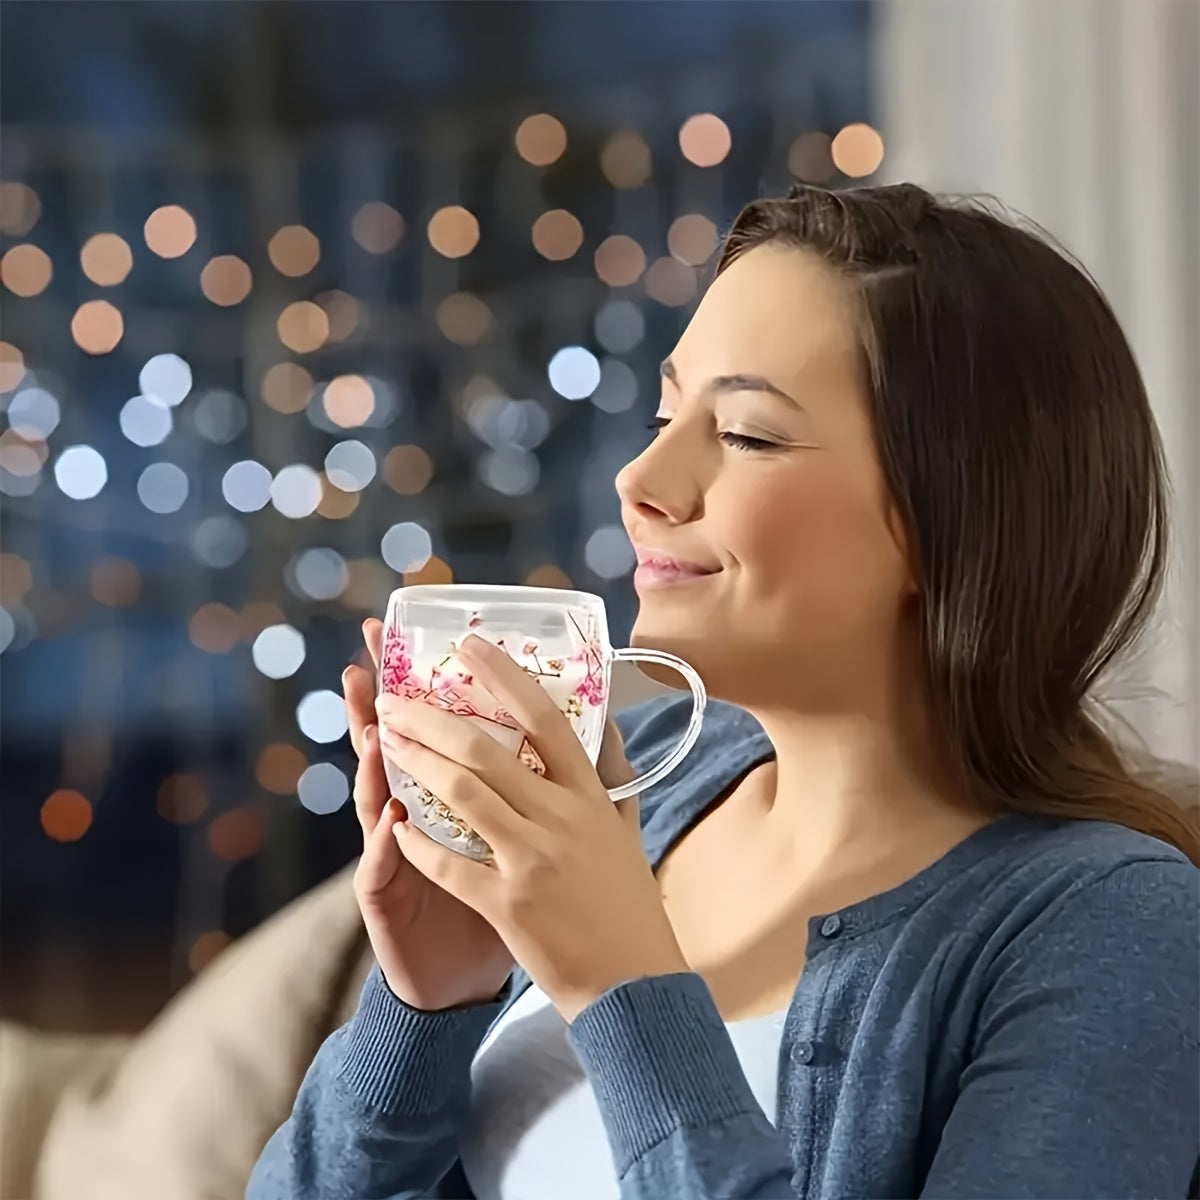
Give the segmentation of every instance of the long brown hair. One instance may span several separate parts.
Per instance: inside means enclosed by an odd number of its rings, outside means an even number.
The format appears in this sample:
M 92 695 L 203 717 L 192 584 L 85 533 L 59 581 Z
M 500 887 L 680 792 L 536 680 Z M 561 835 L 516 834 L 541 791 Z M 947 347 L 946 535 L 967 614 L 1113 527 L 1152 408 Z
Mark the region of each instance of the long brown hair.
M 920 578 L 923 637 L 933 704 L 959 776 L 971 793 L 1024 812 L 1115 822 L 1171 843 L 1200 865 L 1200 828 L 1150 778 L 1131 772 L 1098 718 L 1091 692 L 1098 677 L 1141 633 L 1160 593 L 1167 556 L 1168 496 L 1162 448 L 1142 380 L 1125 336 L 1097 284 L 1037 227 L 1021 227 L 984 199 L 942 199 L 908 184 L 838 191 L 798 186 L 787 197 L 754 201 L 741 212 L 725 240 L 717 271 L 763 242 L 783 243 L 812 250 L 852 279 L 861 297 L 875 436 L 887 484 L 907 529 Z

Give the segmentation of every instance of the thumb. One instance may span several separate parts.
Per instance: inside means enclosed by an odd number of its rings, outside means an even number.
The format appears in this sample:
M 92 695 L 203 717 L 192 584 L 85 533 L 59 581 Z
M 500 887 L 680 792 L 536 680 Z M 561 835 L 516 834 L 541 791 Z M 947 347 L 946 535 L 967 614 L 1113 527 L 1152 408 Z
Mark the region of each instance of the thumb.
M 364 839 L 364 849 L 354 874 L 354 886 L 360 901 L 370 899 L 388 887 L 404 864 L 404 856 L 392 831 L 396 824 L 406 822 L 408 818 L 402 802 L 393 798 L 388 801 L 374 827 Z

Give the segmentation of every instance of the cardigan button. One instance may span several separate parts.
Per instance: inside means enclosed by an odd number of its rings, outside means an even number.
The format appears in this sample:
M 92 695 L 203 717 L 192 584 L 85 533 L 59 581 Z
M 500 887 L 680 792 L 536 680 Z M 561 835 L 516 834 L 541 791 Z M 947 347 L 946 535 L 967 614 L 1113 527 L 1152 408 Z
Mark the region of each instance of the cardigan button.
M 828 938 L 836 937 L 841 930 L 842 926 L 841 918 L 835 914 L 827 917 L 821 927 L 821 931 L 822 935 Z
M 814 1049 L 812 1042 L 802 1040 L 794 1044 L 791 1051 L 791 1056 L 794 1062 L 802 1065 L 806 1065 L 810 1063 L 813 1057 Z

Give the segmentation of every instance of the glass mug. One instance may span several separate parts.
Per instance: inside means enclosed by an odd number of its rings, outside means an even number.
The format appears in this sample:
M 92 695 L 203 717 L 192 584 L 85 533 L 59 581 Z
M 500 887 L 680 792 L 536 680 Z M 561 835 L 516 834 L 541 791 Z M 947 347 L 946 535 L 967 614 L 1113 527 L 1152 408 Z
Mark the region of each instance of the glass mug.
M 407 585 L 390 595 L 382 638 L 379 692 L 419 699 L 468 718 L 514 752 L 534 771 L 544 773 L 544 766 L 518 724 L 471 675 L 457 655 L 457 646 L 472 632 L 501 647 L 543 686 L 569 720 L 592 763 L 596 762 L 605 729 L 611 667 L 615 661 L 646 661 L 670 666 L 684 676 L 694 700 L 690 720 L 681 741 L 645 774 L 608 792 L 613 801 L 629 797 L 660 781 L 682 761 L 699 735 L 707 699 L 703 683 L 691 665 L 669 653 L 649 649 L 611 648 L 603 599 L 585 592 L 526 586 L 452 585 Z M 489 844 L 433 794 L 384 756 L 390 792 L 404 803 L 413 825 L 441 844 L 482 862 L 492 858 Z

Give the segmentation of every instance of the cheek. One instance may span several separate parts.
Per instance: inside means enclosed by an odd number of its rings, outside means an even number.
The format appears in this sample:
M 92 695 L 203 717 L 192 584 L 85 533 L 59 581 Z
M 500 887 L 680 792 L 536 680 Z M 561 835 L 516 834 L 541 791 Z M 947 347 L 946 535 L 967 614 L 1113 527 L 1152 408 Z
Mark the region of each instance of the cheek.
M 724 509 L 729 518 L 726 546 L 738 562 L 744 582 L 760 600 L 781 599 L 793 614 L 798 608 L 832 611 L 875 603 L 881 595 L 891 595 L 898 584 L 902 563 L 887 525 L 885 504 L 880 492 L 852 483 L 832 458 L 816 467 L 764 477 L 754 489 L 744 484 Z

